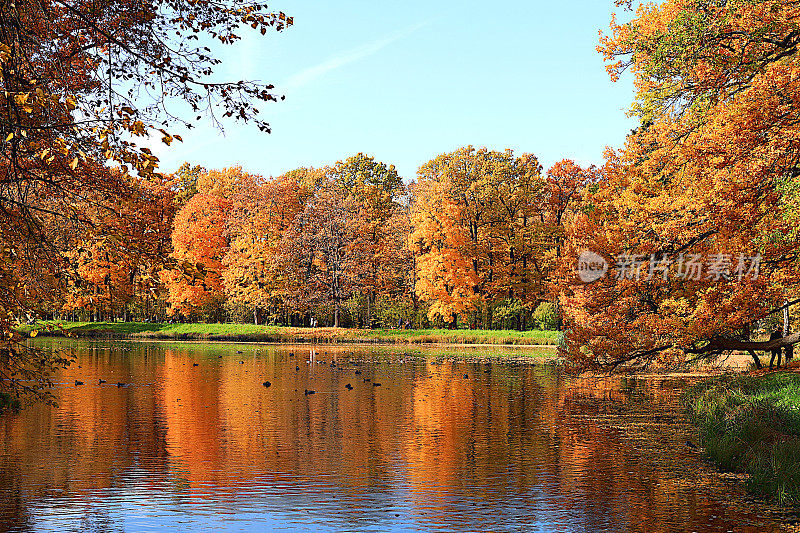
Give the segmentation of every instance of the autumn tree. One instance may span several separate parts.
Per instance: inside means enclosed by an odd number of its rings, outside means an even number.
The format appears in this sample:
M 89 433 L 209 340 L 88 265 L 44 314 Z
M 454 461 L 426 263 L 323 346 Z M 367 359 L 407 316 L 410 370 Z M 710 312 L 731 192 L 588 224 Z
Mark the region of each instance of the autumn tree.
M 326 174 L 339 185 L 358 206 L 358 219 L 354 223 L 357 229 L 351 248 L 359 257 L 356 288 L 355 292 L 363 296 L 366 306 L 365 323 L 371 327 L 376 300 L 379 296 L 390 295 L 397 296 L 404 284 L 405 272 L 408 268 L 406 246 L 398 246 L 397 231 L 401 229 L 397 223 L 403 220 L 405 188 L 394 166 L 377 161 L 373 157 L 360 153 L 332 166 Z
M 517 157 L 509 150 L 502 152 L 466 147 L 451 153 L 441 155 L 419 168 L 411 216 L 413 231 L 410 237 L 411 248 L 418 254 L 416 291 L 422 299 L 431 302 L 430 317 L 438 316 L 450 321 L 461 315 L 486 324 L 490 319 L 487 303 L 500 299 L 517 299 L 530 304 L 543 298 L 546 290 L 545 282 L 554 265 L 554 254 L 548 254 L 558 233 L 544 213 L 544 182 L 538 160 L 528 153 Z
M 172 182 L 172 188 L 176 202 L 181 208 L 195 194 L 197 193 L 199 177 L 208 171 L 199 165 L 192 166 L 189 162 L 184 162 L 177 170 L 168 177 Z
M 172 257 L 176 262 L 176 267 L 162 272 L 162 278 L 169 291 L 170 312 L 174 314 L 179 313 L 185 316 L 195 316 L 214 321 L 220 321 L 223 296 L 222 274 L 223 266 L 222 262 L 227 252 L 228 244 L 224 234 L 226 217 L 230 206 L 230 201 L 221 197 L 204 193 L 197 193 L 176 215 L 172 237 Z
M 415 291 L 417 273 L 414 255 L 409 247 L 409 238 L 412 231 L 410 215 L 410 204 L 401 203 L 394 206 L 392 214 L 383 225 L 379 253 L 374 258 L 383 274 L 377 287 L 375 305 L 376 317 L 380 319 L 384 327 L 395 326 L 399 320 L 407 320 L 421 327 L 426 314 L 420 307 L 420 303 Z
M 288 293 L 288 281 L 279 261 L 284 237 L 306 205 L 320 179 L 318 171 L 301 169 L 243 189 L 233 197 L 231 209 L 227 219 L 226 233 L 230 243 L 229 249 L 225 257 L 223 277 L 226 295 L 232 303 L 244 305 L 252 310 L 254 323 L 260 323 L 259 310 L 268 310 L 274 318 L 287 311 L 283 309 Z
M 254 102 L 277 100 L 271 86 L 245 81 L 225 82 L 214 74 L 220 62 L 214 43 L 225 45 L 236 42 L 243 30 L 251 27 L 262 33 L 291 25 L 291 19 L 256 2 L 173 0 L 157 3 L 119 1 L 21 0 L 0 3 L 0 74 L 2 78 L 0 136 L 0 209 L 3 255 L 0 292 L 0 336 L 5 339 L 0 354 L 0 388 L 18 388 L 19 380 L 41 377 L 40 385 L 48 384 L 39 362 L 47 358 L 30 352 L 14 341 L 11 324 L 36 306 L 21 280 L 31 281 L 31 272 L 23 264 L 47 265 L 46 272 L 34 284 L 54 292 L 65 291 L 69 263 L 56 242 L 60 236 L 50 228 L 74 227 L 77 231 L 103 233 L 84 211 L 88 206 L 111 211 L 134 190 L 137 179 L 150 179 L 158 162 L 149 149 L 140 147 L 147 136 L 169 144 L 180 138 L 166 129 L 177 122 L 188 126 L 204 116 L 220 114 L 238 120 L 255 122 L 264 131 L 269 126 L 258 118 Z M 118 165 L 119 173 L 108 172 L 109 163 Z
M 800 148 L 797 123 L 800 97 L 798 53 L 800 5 L 775 1 L 715 2 L 707 0 L 672 0 L 640 7 L 630 23 L 616 24 L 600 44 L 614 77 L 628 67 L 634 74 L 638 93 L 633 109 L 642 122 L 619 153 L 609 153 L 597 190 L 588 200 L 585 216 L 576 218 L 565 257 L 566 287 L 562 300 L 571 326 L 567 354 L 583 364 L 612 365 L 629 362 L 681 362 L 693 357 L 717 355 L 731 349 L 749 350 L 758 365 L 755 350 L 765 348 L 750 337 L 754 322 L 781 307 L 798 288 L 797 235 L 793 224 L 794 182 L 799 174 Z M 589 250 L 601 256 L 610 266 L 608 275 L 588 284 L 574 272 L 579 256 Z
M 358 231 L 359 213 L 358 204 L 338 182 L 329 179 L 322 183 L 314 197 L 307 202 L 303 211 L 297 215 L 291 227 L 285 234 L 282 245 L 283 253 L 282 262 L 292 285 L 289 294 L 289 302 L 299 309 L 308 309 L 312 306 L 333 306 L 334 327 L 340 326 L 342 302 L 349 297 L 356 286 L 360 257 L 354 245 Z
M 175 217 L 172 239 L 172 258 L 175 262 L 173 268 L 163 271 L 162 278 L 169 290 L 170 312 L 217 321 L 222 320 L 222 305 L 225 297 L 223 282 L 224 262 L 229 246 L 228 224 L 233 206 L 247 211 L 247 200 L 260 185 L 260 177 L 245 172 L 239 166 L 218 170 L 211 170 L 200 174 L 196 181 L 197 191 Z
M 159 302 L 164 299 L 164 288 L 158 275 L 167 266 L 171 245 L 172 223 L 177 207 L 171 180 L 155 174 L 151 180 L 139 182 L 129 195 L 111 211 L 102 209 L 93 213 L 93 226 L 104 228 L 104 233 L 82 232 L 61 243 L 62 254 L 68 261 L 66 300 L 61 308 L 52 310 L 60 313 L 82 311 L 94 317 L 119 318 L 125 320 L 134 315 L 140 321 L 163 309 Z M 93 212 L 87 208 L 84 213 Z
M 597 185 L 602 178 L 601 171 L 594 166 L 584 168 L 567 158 L 554 164 L 546 173 L 546 182 L 543 193 L 544 209 L 546 220 L 557 226 L 561 227 L 582 210 L 583 206 L 582 198 L 588 189 Z

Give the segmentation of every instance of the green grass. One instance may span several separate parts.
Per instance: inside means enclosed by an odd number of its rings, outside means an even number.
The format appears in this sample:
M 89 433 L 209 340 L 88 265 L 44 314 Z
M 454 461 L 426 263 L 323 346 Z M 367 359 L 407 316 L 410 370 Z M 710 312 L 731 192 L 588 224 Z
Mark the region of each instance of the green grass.
M 774 499 L 782 505 L 800 505 L 800 374 L 789 372 L 778 372 L 759 376 L 727 376 L 706 381 L 694 387 L 687 393 L 686 401 L 691 416 L 700 429 L 700 440 L 708 455 L 724 470 L 749 474 L 748 489 L 759 495 Z
M 246 342 L 251 341 L 260 342 L 375 343 L 402 344 L 485 344 L 508 345 L 557 345 L 560 338 L 560 332 L 550 331 L 449 330 L 439 329 L 417 330 L 317 328 L 296 328 L 276 326 L 258 326 L 251 324 L 187 324 L 141 323 L 71 322 L 40 322 L 35 326 L 22 326 L 17 330 L 28 335 L 35 329 L 41 336 L 69 334 L 78 337 L 115 337 L 186 340 L 212 340 Z

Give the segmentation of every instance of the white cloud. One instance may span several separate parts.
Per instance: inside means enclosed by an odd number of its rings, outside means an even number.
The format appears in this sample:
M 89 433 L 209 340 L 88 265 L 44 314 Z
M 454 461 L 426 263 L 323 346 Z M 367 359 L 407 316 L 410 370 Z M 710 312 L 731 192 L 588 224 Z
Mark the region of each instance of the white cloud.
M 259 36 L 249 30 L 242 33 L 242 39 L 235 46 L 231 48 L 232 57 L 230 61 L 230 71 L 234 78 L 238 80 L 251 80 L 256 78 L 257 74 L 257 64 L 256 60 L 258 53 L 258 40 Z
M 409 27 L 389 36 L 338 54 L 317 65 L 302 70 L 289 77 L 280 87 L 281 91 L 289 92 L 297 89 L 337 69 L 375 54 L 392 43 L 406 37 L 429 23 L 424 22 Z

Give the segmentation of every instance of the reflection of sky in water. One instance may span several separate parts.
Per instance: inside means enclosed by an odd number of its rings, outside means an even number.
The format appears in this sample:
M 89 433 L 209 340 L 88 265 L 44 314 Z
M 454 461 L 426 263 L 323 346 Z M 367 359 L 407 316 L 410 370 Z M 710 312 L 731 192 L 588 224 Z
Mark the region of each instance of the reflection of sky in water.
M 91 343 L 45 340 L 78 351 L 79 363 L 60 377 L 59 409 L 38 406 L 0 421 L 0 531 L 539 531 L 576 533 L 590 531 L 773 531 L 778 521 L 744 498 L 740 485 L 720 479 L 685 443 L 695 433 L 677 414 L 676 402 L 684 383 L 677 380 L 585 379 L 565 377 L 552 367 L 492 362 L 485 351 L 468 349 L 469 361 L 451 360 L 452 349 L 443 352 L 335 347 L 317 348 L 314 362 L 309 362 L 309 347 L 292 347 L 155 343 Z M 525 357 L 518 348 L 507 353 Z M 87 385 L 73 387 L 75 378 Z M 318 391 L 306 397 L 305 388 Z
M 450 530 L 454 524 L 431 524 L 424 520 L 425 511 L 408 512 L 402 493 L 397 493 L 397 499 L 368 501 L 375 509 L 362 512 L 358 510 L 342 512 L 334 494 L 322 495 L 309 502 L 298 502 L 290 489 L 282 496 L 262 491 L 264 487 L 240 487 L 241 497 L 220 502 L 213 498 L 190 497 L 182 499 L 171 496 L 157 497 L 152 495 L 149 490 L 101 491 L 79 501 L 64 499 L 45 500 L 31 507 L 30 528 L 35 531 L 133 531 L 137 532 L 178 530 L 183 531 L 251 531 L 255 529 L 263 531 L 415 531 Z M 580 523 L 579 517 L 555 508 L 549 508 L 546 501 L 541 509 L 505 509 L 503 519 L 507 526 L 494 525 L 492 531 L 515 530 L 524 525 L 526 531 L 565 531 L 563 524 L 569 522 Z M 495 507 L 469 510 L 465 507 L 464 512 L 479 518 L 478 523 L 488 520 L 498 511 Z M 464 524 L 462 530 L 475 530 Z M 547 515 L 540 518 L 535 517 L 539 512 Z

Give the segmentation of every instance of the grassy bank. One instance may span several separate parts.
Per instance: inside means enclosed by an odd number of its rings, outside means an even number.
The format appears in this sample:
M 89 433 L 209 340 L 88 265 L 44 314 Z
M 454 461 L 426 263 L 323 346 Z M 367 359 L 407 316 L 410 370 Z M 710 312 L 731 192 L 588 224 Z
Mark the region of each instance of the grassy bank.
M 33 326 L 26 326 L 19 328 L 24 334 L 36 330 L 41 336 L 70 334 L 80 338 L 94 338 L 103 337 L 145 339 L 205 340 L 237 342 L 336 343 L 428 344 L 435 343 L 458 344 L 535 345 L 554 345 L 558 343 L 559 332 L 548 331 L 443 330 L 438 329 L 422 330 L 403 330 L 381 329 L 372 330 L 332 328 L 296 328 L 276 326 L 258 326 L 250 324 L 191 324 L 135 323 L 71 322 L 48 322 Z
M 699 384 L 688 392 L 686 399 L 691 416 L 700 429 L 700 439 L 708 454 L 724 470 L 749 474 L 748 489 L 759 495 L 774 499 L 784 505 L 800 505 L 800 374 L 789 372 L 779 372 L 758 376 L 725 376 Z

